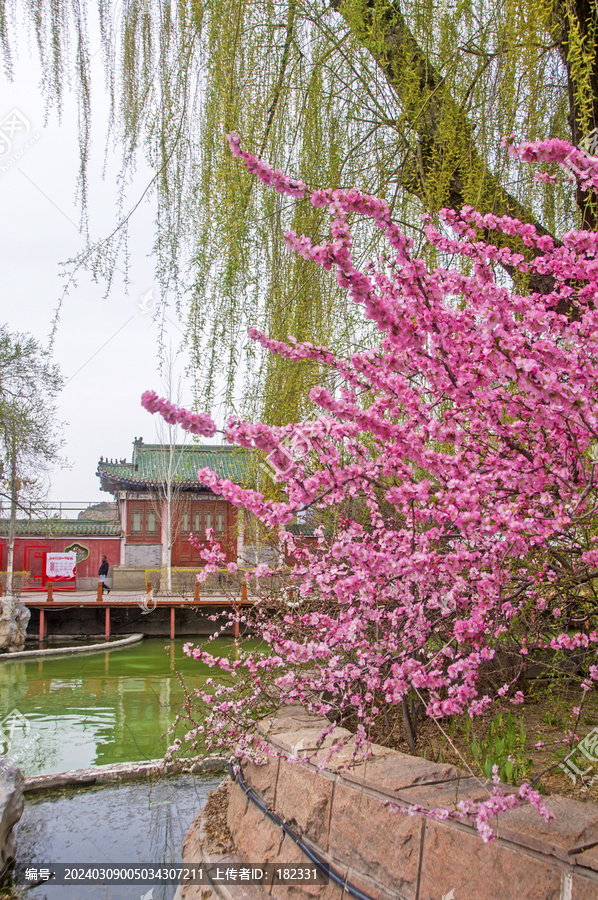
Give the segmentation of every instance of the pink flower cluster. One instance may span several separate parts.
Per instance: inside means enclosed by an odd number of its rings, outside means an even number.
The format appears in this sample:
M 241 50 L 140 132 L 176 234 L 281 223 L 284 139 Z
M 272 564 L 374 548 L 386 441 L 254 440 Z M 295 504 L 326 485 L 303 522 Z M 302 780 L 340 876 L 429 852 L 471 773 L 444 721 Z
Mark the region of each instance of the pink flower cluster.
M 192 433 L 210 437 L 216 434 L 217 428 L 210 416 L 204 413 L 194 413 L 182 408 L 178 408 L 171 402 L 158 396 L 154 391 L 145 391 L 141 398 L 142 406 L 149 412 L 153 414 L 158 413 L 163 417 L 168 424 L 176 424 Z
M 262 452 L 287 496 L 278 502 L 203 470 L 197 474 L 202 483 L 280 532 L 280 539 L 295 558 L 293 599 L 281 619 L 257 618 L 270 655 L 246 654 L 233 664 L 252 686 L 242 697 L 221 685 L 222 703 L 212 706 L 204 725 L 213 747 L 234 745 L 249 753 L 255 712 L 268 697 L 356 723 L 356 748 L 368 748 L 368 733 L 383 709 L 417 698 L 430 718 L 482 713 L 498 698 L 518 705 L 523 699 L 520 682 L 512 678 L 490 692 L 480 691 L 480 674 L 499 648 L 511 647 L 521 657 L 521 672 L 536 650 L 562 652 L 596 647 L 595 633 L 563 624 L 596 572 L 595 528 L 598 416 L 598 235 L 573 231 L 556 240 L 509 216 L 481 215 L 471 208 L 442 212 L 443 231 L 428 222 L 424 228 L 441 261 L 454 254 L 468 263 L 459 269 L 440 265 L 430 270 L 392 219 L 386 202 L 354 190 L 309 190 L 303 182 L 286 177 L 242 149 L 238 135 L 227 136 L 233 155 L 268 186 L 291 197 L 303 198 L 330 213 L 330 239 L 314 246 L 309 236 L 286 233 L 287 247 L 331 271 L 382 333 L 381 345 L 345 358 L 310 342 L 275 341 L 253 329 L 250 335 L 268 350 L 290 359 L 311 359 L 330 369 L 339 387 L 319 386 L 309 395 L 322 413 L 311 421 L 276 427 L 231 419 L 224 431 L 225 440 Z M 285 529 L 299 510 L 358 509 L 354 520 L 346 514 L 333 531 L 320 530 L 316 546 L 303 550 Z M 389 254 L 361 271 L 354 263 L 351 223 L 354 216 L 366 216 L 387 238 Z M 522 159 L 569 165 L 581 152 L 556 140 L 510 147 Z M 174 408 L 148 391 L 143 405 L 200 434 L 213 435 L 213 420 Z M 549 294 L 520 294 L 506 286 L 500 267 L 549 275 L 554 286 Z M 487 230 L 518 238 L 531 250 L 528 257 L 482 239 Z M 505 802 L 498 797 L 474 812 L 480 825 Z M 598 166 L 589 162 L 582 183 L 590 190 L 598 185 Z M 574 317 L 555 312 L 564 299 L 575 307 Z M 597 668 L 584 673 L 588 690 L 596 684 Z
M 497 816 L 512 809 L 516 809 L 528 802 L 546 822 L 556 818 L 548 808 L 537 791 L 533 790 L 528 783 L 523 784 L 516 793 L 506 793 L 496 782 L 491 794 L 486 800 L 472 800 L 458 801 L 452 811 L 442 807 L 430 810 L 419 805 L 403 806 L 392 803 L 388 806 L 394 811 L 413 816 L 420 816 L 434 820 L 443 821 L 449 820 L 472 823 L 486 844 L 497 838 L 493 826 Z
M 278 169 L 271 169 L 268 164 L 246 151 L 240 151 L 240 138 L 236 131 L 226 135 L 229 146 L 234 157 L 240 157 L 249 171 L 257 176 L 264 184 L 273 187 L 280 193 L 299 198 L 304 198 L 307 188 L 306 184 L 299 180 L 294 180 L 285 175 Z

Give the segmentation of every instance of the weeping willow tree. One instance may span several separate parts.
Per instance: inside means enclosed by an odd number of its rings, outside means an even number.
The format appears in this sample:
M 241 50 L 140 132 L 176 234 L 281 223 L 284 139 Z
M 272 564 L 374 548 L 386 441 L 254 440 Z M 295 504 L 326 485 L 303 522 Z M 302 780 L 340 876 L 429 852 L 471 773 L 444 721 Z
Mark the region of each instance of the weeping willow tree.
M 311 186 L 353 187 L 387 197 L 396 217 L 418 242 L 421 213 L 470 203 L 483 212 L 511 213 L 551 233 L 572 224 L 596 228 L 596 209 L 583 193 L 573 197 L 569 183 L 557 178 L 556 186 L 534 183 L 528 167 L 515 168 L 499 142 L 505 134 L 527 139 L 555 136 L 581 142 L 598 124 L 597 7 L 591 0 L 299 0 L 85 0 L 78 2 L 0 0 L 0 32 L 6 69 L 9 75 L 25 15 L 36 39 L 47 101 L 60 108 L 65 84 L 76 84 L 80 114 L 80 195 L 84 209 L 93 102 L 90 56 L 101 46 L 111 107 L 110 136 L 122 149 L 122 185 L 126 184 L 140 152 L 152 168 L 156 207 L 155 250 L 163 296 L 174 294 L 187 320 L 187 335 L 200 375 L 201 403 L 210 402 L 216 385 L 226 383 L 230 399 L 241 365 L 246 374 L 245 396 L 271 424 L 295 418 L 304 412 L 309 386 L 321 376 L 311 365 L 263 358 L 245 342 L 248 324 L 260 325 L 276 339 L 294 335 L 346 351 L 365 345 L 372 337 L 332 277 L 284 250 L 280 235 L 288 228 L 324 238 L 321 212 L 257 189 L 251 176 L 231 160 L 222 135 L 236 128 L 246 146 L 286 172 L 298 173 Z M 111 238 L 89 247 L 79 260 L 109 283 L 122 247 L 130 212 L 123 207 L 122 219 Z M 357 232 L 364 257 L 376 251 L 374 234 Z

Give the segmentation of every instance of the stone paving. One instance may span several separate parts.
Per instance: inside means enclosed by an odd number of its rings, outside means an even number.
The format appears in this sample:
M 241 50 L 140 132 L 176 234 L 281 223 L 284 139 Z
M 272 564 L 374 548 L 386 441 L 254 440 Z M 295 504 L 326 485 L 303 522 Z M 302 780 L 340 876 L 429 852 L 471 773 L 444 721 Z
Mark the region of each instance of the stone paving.
M 374 745 L 372 759 L 356 762 L 351 759 L 351 735 L 343 729 L 334 729 L 319 748 L 319 738 L 329 722 L 310 716 L 299 707 L 288 706 L 270 720 L 262 720 L 258 728 L 280 758 L 270 757 L 262 767 L 245 761 L 242 768 L 244 779 L 262 801 L 348 882 L 374 900 L 598 900 L 598 805 L 559 797 L 545 798 L 557 818 L 547 823 L 530 807 L 511 810 L 493 822 L 499 836 L 493 843 L 484 843 L 471 825 L 408 814 L 415 809 L 454 808 L 458 800 L 486 799 L 492 786 L 449 765 L 431 762 Z M 251 802 L 237 782 L 230 784 L 227 822 L 235 858 L 242 864 L 272 862 L 290 869 L 310 864 L 300 848 Z M 313 897 L 322 900 L 344 900 L 348 893 L 331 882 L 327 885 L 272 887 L 261 895 L 288 899 Z M 202 838 L 200 818 L 186 837 L 183 859 L 189 861 Z M 241 888 L 229 885 L 225 893 L 215 889 L 216 896 L 232 900 L 247 900 Z M 190 887 L 182 891 L 183 900 L 206 900 L 206 888 Z M 332 743 L 341 736 L 348 742 L 339 752 Z M 303 757 L 302 765 L 285 761 L 289 757 Z

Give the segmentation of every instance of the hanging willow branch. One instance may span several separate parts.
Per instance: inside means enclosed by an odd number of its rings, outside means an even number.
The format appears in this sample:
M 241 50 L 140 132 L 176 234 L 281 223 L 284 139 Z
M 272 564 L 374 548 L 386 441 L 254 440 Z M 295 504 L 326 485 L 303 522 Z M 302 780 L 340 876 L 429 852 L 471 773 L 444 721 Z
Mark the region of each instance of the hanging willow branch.
M 272 422 L 296 419 L 306 411 L 306 394 L 320 373 L 308 364 L 248 357 L 245 341 L 247 325 L 258 325 L 277 337 L 294 336 L 330 345 L 343 354 L 372 340 L 347 298 L 327 272 L 314 273 L 285 250 L 279 236 L 287 229 L 308 233 L 316 240 L 326 236 L 319 212 L 252 190 L 249 176 L 231 165 L 222 135 L 233 128 L 242 133 L 244 143 L 287 172 L 300 172 L 310 185 L 358 186 L 364 191 L 385 196 L 405 229 L 420 243 L 420 213 L 470 204 L 484 212 L 510 213 L 552 234 L 576 224 L 594 228 L 595 212 L 581 191 L 573 201 L 569 184 L 557 174 L 557 185 L 536 184 L 527 168 L 517 168 L 500 147 L 500 138 L 513 132 L 522 138 L 557 136 L 578 141 L 592 130 L 597 119 L 596 6 L 588 0 L 463 0 L 441 4 L 428 0 L 334 0 L 333 7 L 323 0 L 109 0 L 20 4 L 15 0 L 0 0 L 0 45 L 9 74 L 21 36 L 19 16 L 26 17 L 37 44 L 47 101 L 60 108 L 67 79 L 76 85 L 80 111 L 80 200 L 85 207 L 94 83 L 90 79 L 90 34 L 99 33 L 111 109 L 110 137 L 122 147 L 121 185 L 126 185 L 140 149 L 154 172 L 157 275 L 164 293 L 175 291 L 198 369 L 203 402 L 210 402 L 218 385 L 232 401 L 239 367 L 244 367 L 246 394 Z M 121 229 L 78 259 L 98 278 L 110 278 L 124 245 Z M 357 228 L 356 239 L 364 257 L 376 253 L 376 237 Z M 129 206 L 121 194 L 120 217 L 126 222 Z M 539 280 L 530 287 L 541 291 L 551 287 Z

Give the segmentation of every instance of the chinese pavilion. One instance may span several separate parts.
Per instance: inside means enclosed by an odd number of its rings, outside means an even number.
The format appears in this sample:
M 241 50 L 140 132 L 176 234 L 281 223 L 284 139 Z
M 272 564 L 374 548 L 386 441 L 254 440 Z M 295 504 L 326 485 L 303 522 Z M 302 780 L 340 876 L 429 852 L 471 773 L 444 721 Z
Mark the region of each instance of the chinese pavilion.
M 259 472 L 270 478 L 272 474 L 256 455 L 232 445 L 176 445 L 146 444 L 139 438 L 134 441 L 131 461 L 101 458 L 96 469 L 102 490 L 114 496 L 116 504 L 105 503 L 83 509 L 80 518 L 63 518 L 63 510 L 58 516 L 18 518 L 15 546 L 14 570 L 29 572 L 25 590 L 43 590 L 46 585 L 46 558 L 49 553 L 76 553 L 76 577 L 68 588 L 80 590 L 96 590 L 101 556 L 106 555 L 110 568 L 109 584 L 118 590 L 144 590 L 146 571 L 166 566 L 170 555 L 171 566 L 192 569 L 203 565 L 200 552 L 189 540 L 191 533 L 200 546 L 207 546 L 207 532 L 211 529 L 213 538 L 221 544 L 227 562 L 236 562 L 242 567 L 251 567 L 260 562 L 270 563 L 278 559 L 277 538 L 266 539 L 256 520 L 198 482 L 197 471 L 203 467 L 242 486 L 254 485 Z M 0 518 L 0 573 L 6 568 L 9 519 Z M 312 528 L 305 524 L 290 525 L 290 530 L 309 544 L 314 540 Z M 100 507 L 110 508 L 110 515 L 99 512 L 98 518 L 91 518 L 92 511 Z M 168 499 L 170 493 L 170 540 L 168 540 Z
M 168 494 L 170 485 L 171 565 L 179 567 L 196 567 L 202 564 L 200 553 L 189 541 L 190 535 L 206 547 L 208 528 L 223 548 L 227 562 L 242 561 L 244 546 L 244 525 L 238 509 L 198 482 L 197 470 L 206 467 L 238 484 L 247 485 L 251 479 L 251 459 L 247 452 L 231 445 L 178 445 L 144 444 L 142 437 L 134 441 L 131 461 L 100 459 L 96 473 L 100 479 L 101 489 L 114 495 L 118 505 L 122 533 L 120 563 L 114 570 L 114 586 L 121 588 L 139 588 L 144 582 L 140 574 L 147 569 L 165 566 L 168 562 L 169 549 L 168 532 Z

